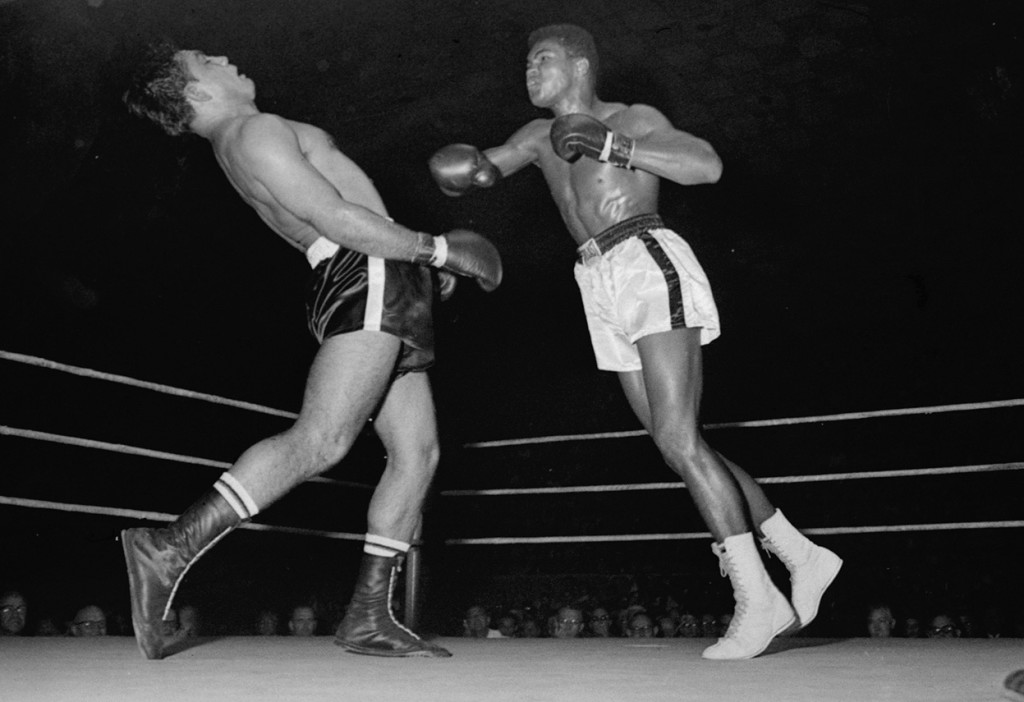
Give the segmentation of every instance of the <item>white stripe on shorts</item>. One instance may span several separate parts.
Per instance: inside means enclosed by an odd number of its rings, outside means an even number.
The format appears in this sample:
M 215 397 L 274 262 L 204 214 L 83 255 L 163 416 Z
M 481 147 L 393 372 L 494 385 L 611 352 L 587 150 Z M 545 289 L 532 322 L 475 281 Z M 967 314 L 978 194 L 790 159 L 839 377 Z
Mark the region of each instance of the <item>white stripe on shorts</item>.
M 364 330 L 380 331 L 382 320 L 384 304 L 384 292 L 386 276 L 385 267 L 385 259 L 367 256 L 367 269 L 368 281 L 366 295 L 366 304 L 363 325 Z

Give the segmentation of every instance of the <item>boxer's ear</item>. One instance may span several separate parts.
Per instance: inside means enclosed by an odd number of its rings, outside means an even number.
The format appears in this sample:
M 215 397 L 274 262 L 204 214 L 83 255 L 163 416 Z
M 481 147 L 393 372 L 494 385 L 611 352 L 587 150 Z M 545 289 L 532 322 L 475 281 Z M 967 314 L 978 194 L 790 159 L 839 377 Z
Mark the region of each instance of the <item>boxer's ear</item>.
M 204 102 L 213 99 L 211 95 L 200 87 L 198 83 L 194 82 L 190 82 L 186 84 L 184 92 L 185 97 L 196 102 Z

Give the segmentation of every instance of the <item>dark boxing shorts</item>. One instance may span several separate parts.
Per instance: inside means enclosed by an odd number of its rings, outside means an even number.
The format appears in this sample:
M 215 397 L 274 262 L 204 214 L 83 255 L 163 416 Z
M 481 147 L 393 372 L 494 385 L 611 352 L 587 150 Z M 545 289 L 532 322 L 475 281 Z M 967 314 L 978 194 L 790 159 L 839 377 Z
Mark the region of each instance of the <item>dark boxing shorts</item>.
M 325 239 L 320 239 L 306 254 L 314 270 L 306 304 L 309 330 L 319 343 L 332 336 L 359 330 L 380 331 L 398 337 L 402 345 L 396 373 L 400 375 L 409 372 L 424 371 L 434 364 L 434 343 L 432 314 L 433 284 L 430 270 L 418 265 L 373 257 L 335 246 Z

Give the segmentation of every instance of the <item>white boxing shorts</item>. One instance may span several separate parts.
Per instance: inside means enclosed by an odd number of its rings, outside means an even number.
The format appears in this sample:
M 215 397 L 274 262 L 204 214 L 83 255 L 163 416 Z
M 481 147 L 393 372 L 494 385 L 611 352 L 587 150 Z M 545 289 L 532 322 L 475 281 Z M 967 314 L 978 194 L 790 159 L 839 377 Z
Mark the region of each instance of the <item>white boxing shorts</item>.
M 720 336 L 720 321 L 708 279 L 688 244 L 676 233 L 666 228 L 658 215 L 642 215 L 624 221 L 602 232 L 579 247 L 574 273 L 580 292 L 598 368 L 616 372 L 641 370 L 641 360 L 635 344 L 641 337 L 680 328 L 701 328 L 700 339 L 702 346 Z

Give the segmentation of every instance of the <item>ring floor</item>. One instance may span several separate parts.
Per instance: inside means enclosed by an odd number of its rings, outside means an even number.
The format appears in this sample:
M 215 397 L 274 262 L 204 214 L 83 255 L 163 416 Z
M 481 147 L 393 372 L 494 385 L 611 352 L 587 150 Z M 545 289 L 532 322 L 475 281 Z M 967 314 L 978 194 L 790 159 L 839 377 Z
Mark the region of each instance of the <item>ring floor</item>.
M 1002 683 L 1010 671 L 1024 667 L 1024 639 L 973 639 L 945 640 L 788 638 L 777 640 L 762 657 L 743 662 L 710 662 L 699 657 L 708 640 L 550 639 L 479 640 L 452 638 L 437 640 L 454 654 L 448 659 L 386 659 L 348 654 L 332 644 L 331 638 L 241 637 L 196 640 L 161 661 L 144 661 L 131 637 L 80 638 L 7 638 L 0 638 L 0 698 L 6 702 L 146 701 L 295 701 L 470 702 L 652 701 L 801 702 L 978 702 L 1001 699 Z

